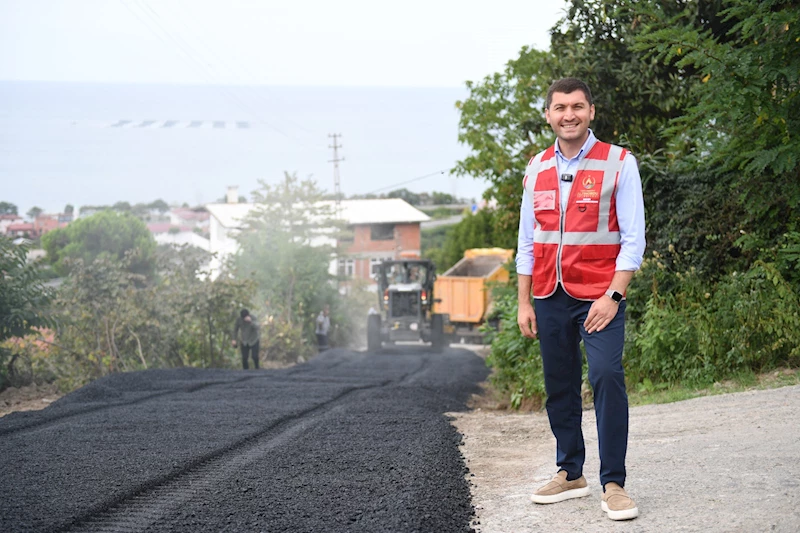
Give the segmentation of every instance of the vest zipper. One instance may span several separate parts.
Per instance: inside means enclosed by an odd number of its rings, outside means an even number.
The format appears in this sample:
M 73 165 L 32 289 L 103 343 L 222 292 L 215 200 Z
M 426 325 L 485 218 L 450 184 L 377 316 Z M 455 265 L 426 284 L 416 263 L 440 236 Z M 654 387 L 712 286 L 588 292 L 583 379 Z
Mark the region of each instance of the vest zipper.
M 557 252 L 556 267 L 557 271 L 556 290 L 558 285 L 562 283 L 562 257 L 563 243 L 564 227 L 565 211 L 560 200 L 561 190 L 560 183 L 557 181 L 557 199 L 559 211 L 559 242 Z

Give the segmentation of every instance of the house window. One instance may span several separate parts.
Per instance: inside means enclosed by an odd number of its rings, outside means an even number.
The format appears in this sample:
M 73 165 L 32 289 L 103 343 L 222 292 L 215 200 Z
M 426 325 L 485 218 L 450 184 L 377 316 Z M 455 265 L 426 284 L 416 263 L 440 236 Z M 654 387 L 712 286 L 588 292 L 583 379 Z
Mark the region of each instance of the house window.
M 379 265 L 385 260 L 391 260 L 393 257 L 387 257 L 383 258 L 370 258 L 370 276 L 373 277 L 378 274 Z
M 338 259 L 338 275 L 341 277 L 353 277 L 355 269 L 355 260 L 351 259 Z
M 337 236 L 337 240 L 341 243 L 346 244 L 352 244 L 354 241 L 355 234 L 352 226 L 348 226 L 347 228 L 339 232 Z
M 371 236 L 371 240 L 375 241 L 388 240 L 394 240 L 394 224 L 374 224 L 370 226 Z

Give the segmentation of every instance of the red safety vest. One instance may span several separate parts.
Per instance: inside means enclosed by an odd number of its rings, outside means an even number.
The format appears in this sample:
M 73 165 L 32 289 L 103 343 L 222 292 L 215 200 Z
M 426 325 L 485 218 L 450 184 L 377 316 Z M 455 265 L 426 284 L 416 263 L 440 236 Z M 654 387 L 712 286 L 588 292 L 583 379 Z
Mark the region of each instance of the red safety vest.
M 562 214 L 555 150 L 554 145 L 533 157 L 529 163 L 523 183 L 526 200 L 532 202 L 534 217 L 533 267 L 532 290 L 534 298 L 545 298 L 554 294 L 559 280 L 567 294 L 579 300 L 596 300 L 605 293 L 615 273 L 617 256 L 620 250 L 620 234 L 616 211 L 615 192 L 627 149 L 597 141 L 580 162 L 573 180 L 566 210 Z

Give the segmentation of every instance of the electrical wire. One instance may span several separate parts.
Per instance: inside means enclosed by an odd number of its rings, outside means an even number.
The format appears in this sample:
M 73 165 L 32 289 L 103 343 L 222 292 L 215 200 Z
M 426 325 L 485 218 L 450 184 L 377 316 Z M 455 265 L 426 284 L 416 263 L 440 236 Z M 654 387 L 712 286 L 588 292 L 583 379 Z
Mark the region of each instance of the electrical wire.
M 201 75 L 242 108 L 258 119 L 259 121 L 285 136 L 292 139 L 305 146 L 316 150 L 320 148 L 311 147 L 301 140 L 289 135 L 284 131 L 265 120 L 236 95 L 219 85 L 218 75 L 213 71 L 213 67 L 194 56 L 199 55 L 192 45 L 177 34 L 173 35 L 162 23 L 165 19 L 145 0 L 131 0 L 152 23 L 160 29 L 161 33 L 154 30 L 152 25 L 145 20 L 124 0 L 120 0 L 124 7 L 152 32 L 162 43 L 169 45 L 165 37 L 186 57 L 198 66 Z M 365 194 L 372 194 L 391 189 L 437 175 L 443 174 L 451 169 L 443 169 L 371 191 Z M 228 63 L 217 54 L 212 52 L 213 57 L 232 74 L 240 76 Z M 191 35 L 191 30 L 180 16 L 178 19 Z M 315 134 L 299 125 L 294 125 L 310 134 Z M 258 93 L 254 93 L 262 99 L 264 97 Z
M 254 83 L 252 77 L 248 72 L 245 77 L 240 69 L 231 67 L 230 63 L 222 56 L 218 54 L 214 49 L 206 45 L 203 39 L 199 39 L 195 37 L 195 41 L 200 43 L 201 45 L 215 61 L 223 66 L 227 72 L 235 77 L 245 81 L 242 88 L 250 91 L 251 94 L 261 101 L 272 104 L 273 102 L 264 97 L 261 93 L 249 84 Z M 156 16 L 162 19 L 177 20 L 190 36 L 194 36 L 195 33 L 186 21 L 190 19 L 194 20 L 194 25 L 200 29 L 200 34 L 209 33 L 208 29 L 194 19 L 188 14 L 182 10 L 176 13 L 175 8 L 170 8 L 165 5 L 158 6 L 162 13 L 168 12 L 171 17 L 165 17 L 161 15 L 149 4 L 147 0 L 141 0 L 144 5 Z M 310 131 L 302 125 L 284 117 L 286 122 L 312 136 L 321 137 L 318 133 Z M 274 94 L 270 95 L 285 104 L 285 100 Z M 261 86 L 258 88 L 270 90 L 268 86 Z
M 451 169 L 445 169 L 437 171 L 431 173 L 408 180 L 374 190 L 365 194 L 374 194 L 388 189 L 392 189 L 399 186 L 418 181 L 438 174 L 443 174 Z
M 131 3 L 120 0 L 124 7 L 143 24 L 164 44 L 171 46 L 167 39 L 187 58 L 197 65 L 195 69 L 211 84 L 259 122 L 267 126 L 286 137 L 291 138 L 307 148 L 312 148 L 302 141 L 293 137 L 273 124 L 267 121 L 236 95 L 219 84 L 219 80 L 215 80 L 212 72 L 210 76 L 205 64 L 194 56 L 192 48 L 188 43 L 178 37 L 173 36 L 144 6 L 150 7 L 144 2 L 140 3 L 136 0 L 130 0 Z M 134 5 L 139 8 L 140 12 L 150 20 L 156 26 L 160 29 L 161 33 L 155 30 L 151 24 L 131 8 Z

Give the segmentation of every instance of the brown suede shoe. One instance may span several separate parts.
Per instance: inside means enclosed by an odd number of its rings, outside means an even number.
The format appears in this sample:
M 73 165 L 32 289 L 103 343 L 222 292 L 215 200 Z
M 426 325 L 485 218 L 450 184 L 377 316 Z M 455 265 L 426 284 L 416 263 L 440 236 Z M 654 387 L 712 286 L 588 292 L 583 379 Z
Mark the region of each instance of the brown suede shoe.
M 612 520 L 629 520 L 638 517 L 638 509 L 633 501 L 628 495 L 626 491 L 615 482 L 610 482 L 605 485 L 605 490 L 602 496 L 601 507 L 603 511 L 607 513 L 608 518 Z
M 574 481 L 567 481 L 567 472 L 561 469 L 551 481 L 536 491 L 531 497 L 531 501 L 538 504 L 548 504 L 560 502 L 569 499 L 582 497 L 590 495 L 590 491 L 585 478 L 582 476 Z

